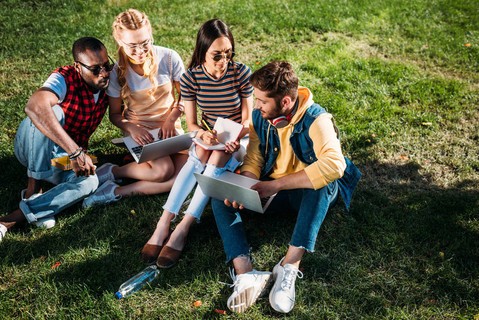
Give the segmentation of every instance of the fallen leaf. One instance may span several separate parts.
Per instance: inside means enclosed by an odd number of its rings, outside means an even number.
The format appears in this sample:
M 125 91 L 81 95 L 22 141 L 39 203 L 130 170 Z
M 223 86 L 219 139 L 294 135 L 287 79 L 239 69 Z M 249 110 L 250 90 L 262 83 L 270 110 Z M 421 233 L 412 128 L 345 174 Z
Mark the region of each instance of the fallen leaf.
M 442 259 L 444 259 L 445 254 L 443 254 L 445 253 L 441 251 L 440 253 L 439 251 L 439 257 Z
M 137 214 L 133 208 L 130 212 L 131 215 L 136 216 Z
M 202 301 L 200 300 L 196 300 L 195 302 L 194 300 L 193 306 L 197 308 L 201 306 L 202 306 Z
M 225 310 L 215 309 L 214 311 L 219 314 L 221 314 L 226 315 L 226 311 Z
M 471 47 L 471 43 L 465 43 L 464 46 L 467 47 Z
M 421 124 L 424 126 L 431 126 L 432 124 L 432 122 L 422 122 Z
M 51 267 L 52 270 L 58 268 L 61 264 L 62 263 L 58 261 L 54 263 Z
M 409 160 L 409 157 L 407 155 L 401 154 L 399 157 L 400 160 L 405 161 Z

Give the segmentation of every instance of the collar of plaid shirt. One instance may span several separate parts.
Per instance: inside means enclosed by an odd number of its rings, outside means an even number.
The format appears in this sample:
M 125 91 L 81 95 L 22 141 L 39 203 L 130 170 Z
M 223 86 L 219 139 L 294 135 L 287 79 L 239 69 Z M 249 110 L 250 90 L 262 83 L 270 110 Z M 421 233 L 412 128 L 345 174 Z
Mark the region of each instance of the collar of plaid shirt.
M 83 80 L 73 65 L 61 67 L 55 70 L 64 77 L 66 83 L 67 91 L 64 100 L 59 103 L 65 114 L 65 122 L 63 128 L 77 144 L 86 150 L 88 146 L 89 139 L 100 123 L 108 107 L 108 100 L 104 90 L 101 89 L 97 102 L 95 103 L 93 94 L 88 86 Z

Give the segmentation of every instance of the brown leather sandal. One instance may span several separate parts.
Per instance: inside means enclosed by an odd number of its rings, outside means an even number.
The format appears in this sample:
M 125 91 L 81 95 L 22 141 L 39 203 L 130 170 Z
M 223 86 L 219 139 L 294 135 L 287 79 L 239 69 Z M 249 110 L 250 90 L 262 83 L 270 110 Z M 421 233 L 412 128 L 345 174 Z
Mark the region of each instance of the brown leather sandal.
M 165 269 L 173 267 L 178 261 L 180 257 L 183 250 L 177 250 L 165 245 L 161 251 L 156 262 L 156 264 L 159 268 L 163 268 Z
M 162 251 L 163 245 L 155 245 L 146 243 L 143 247 L 141 251 L 141 258 L 145 263 L 150 264 L 154 263 L 157 259 L 161 251 Z M 163 243 L 167 243 L 172 232 L 170 228 L 167 238 L 163 241 Z
M 154 262 L 157 258 L 163 247 L 164 246 L 160 246 L 146 243 L 143 247 L 141 251 L 141 259 L 146 263 L 150 264 Z

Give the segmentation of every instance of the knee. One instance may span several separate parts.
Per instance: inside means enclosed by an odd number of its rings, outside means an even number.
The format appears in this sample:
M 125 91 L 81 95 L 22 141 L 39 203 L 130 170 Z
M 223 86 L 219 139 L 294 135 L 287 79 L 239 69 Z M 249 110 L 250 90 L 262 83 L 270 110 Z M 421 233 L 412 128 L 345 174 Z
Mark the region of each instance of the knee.
M 99 185 L 99 181 L 97 175 L 92 175 L 88 177 L 86 177 L 81 181 L 79 183 L 79 191 L 83 196 L 87 196 L 94 192 L 98 187 Z
M 175 172 L 175 170 L 174 166 L 167 166 L 160 168 L 151 171 L 151 177 L 152 181 L 159 182 L 163 182 L 167 181 L 172 178 Z

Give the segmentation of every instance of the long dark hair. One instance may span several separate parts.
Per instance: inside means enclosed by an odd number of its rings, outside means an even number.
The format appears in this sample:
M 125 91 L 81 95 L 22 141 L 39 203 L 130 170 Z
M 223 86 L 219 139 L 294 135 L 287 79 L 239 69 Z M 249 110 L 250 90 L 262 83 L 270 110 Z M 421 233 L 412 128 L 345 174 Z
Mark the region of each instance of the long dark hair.
M 190 69 L 200 65 L 205 62 L 206 53 L 213 42 L 217 39 L 221 37 L 227 37 L 231 43 L 233 53 L 235 50 L 235 45 L 233 36 L 230 30 L 226 24 L 219 19 L 211 19 L 203 24 L 199 30 L 197 36 L 195 48 L 188 69 Z

